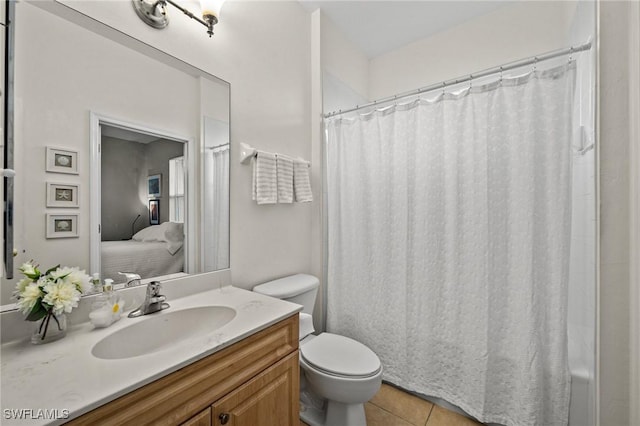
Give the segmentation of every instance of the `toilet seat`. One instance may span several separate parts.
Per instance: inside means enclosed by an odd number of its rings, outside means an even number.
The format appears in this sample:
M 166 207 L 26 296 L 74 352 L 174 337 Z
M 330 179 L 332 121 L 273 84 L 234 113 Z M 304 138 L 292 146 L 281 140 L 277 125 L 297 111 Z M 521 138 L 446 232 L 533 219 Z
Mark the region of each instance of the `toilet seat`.
M 301 358 L 310 366 L 326 374 L 343 377 L 360 378 L 372 377 L 381 371 L 381 364 L 379 359 L 373 351 L 363 344 L 350 338 L 330 333 L 322 333 L 300 347 Z

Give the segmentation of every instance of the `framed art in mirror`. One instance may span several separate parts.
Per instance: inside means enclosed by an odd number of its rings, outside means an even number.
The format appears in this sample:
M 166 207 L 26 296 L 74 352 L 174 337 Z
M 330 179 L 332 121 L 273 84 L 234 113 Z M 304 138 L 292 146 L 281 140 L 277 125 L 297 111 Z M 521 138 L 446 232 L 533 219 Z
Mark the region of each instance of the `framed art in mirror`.
M 160 222 L 160 205 L 159 207 L 160 200 L 156 199 L 152 199 L 154 200 L 149 200 L 149 221 L 151 225 L 158 225 Z
M 160 197 L 162 193 L 161 190 L 161 174 L 157 174 L 148 177 L 148 197 Z
M 79 208 L 79 184 L 55 183 L 51 182 L 47 182 L 47 201 L 46 206 L 49 207 L 75 208 Z
M 79 237 L 78 228 L 78 214 L 52 214 L 48 213 L 46 216 L 46 239 L 61 238 L 75 238 Z
M 47 147 L 46 150 L 46 171 L 48 172 L 72 174 L 79 174 L 78 169 L 78 153 L 75 151 L 61 148 Z

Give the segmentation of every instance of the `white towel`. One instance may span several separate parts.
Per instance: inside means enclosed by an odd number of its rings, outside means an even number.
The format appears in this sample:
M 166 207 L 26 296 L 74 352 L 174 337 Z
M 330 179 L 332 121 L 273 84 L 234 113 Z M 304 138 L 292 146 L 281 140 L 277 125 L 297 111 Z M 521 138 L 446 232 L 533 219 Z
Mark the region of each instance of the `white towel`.
M 309 163 L 300 159 L 296 159 L 294 162 L 294 190 L 296 202 L 311 202 L 313 199 L 310 182 L 309 169 Z
M 275 204 L 277 201 L 277 184 L 276 161 L 276 155 L 264 152 L 258 152 L 253 160 L 253 194 L 252 199 L 259 204 Z
M 277 188 L 278 196 L 277 198 L 279 203 L 293 203 L 293 160 L 285 156 L 277 155 L 276 165 L 277 171 Z

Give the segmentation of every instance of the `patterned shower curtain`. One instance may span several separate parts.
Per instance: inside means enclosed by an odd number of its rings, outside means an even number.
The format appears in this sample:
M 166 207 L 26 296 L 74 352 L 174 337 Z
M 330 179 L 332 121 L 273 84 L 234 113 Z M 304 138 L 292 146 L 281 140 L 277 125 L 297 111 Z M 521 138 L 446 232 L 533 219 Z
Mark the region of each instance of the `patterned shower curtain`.
M 384 379 L 418 393 L 444 398 L 483 422 L 517 425 L 556 425 L 567 424 L 570 388 L 567 354 L 567 293 L 571 223 L 572 100 L 575 81 L 575 63 L 471 88 L 456 94 L 444 92 L 434 99 L 422 99 L 351 118 L 327 119 L 328 233 L 328 331 L 350 336 L 369 346 L 379 355 L 385 369 Z

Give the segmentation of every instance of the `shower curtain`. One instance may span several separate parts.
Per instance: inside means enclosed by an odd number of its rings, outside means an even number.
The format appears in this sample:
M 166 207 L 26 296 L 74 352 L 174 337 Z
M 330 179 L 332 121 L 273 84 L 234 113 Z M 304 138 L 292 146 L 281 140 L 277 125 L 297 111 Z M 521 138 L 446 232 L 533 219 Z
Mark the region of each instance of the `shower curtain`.
M 348 335 L 367 345 L 379 355 L 384 367 L 384 379 L 409 390 L 446 399 L 483 422 L 519 425 L 554 425 L 567 424 L 570 380 L 567 362 L 566 314 L 571 212 L 571 116 L 576 64 L 572 62 L 563 66 L 471 88 L 458 93 L 442 93 L 433 100 L 422 99 L 351 118 L 336 118 L 326 121 L 328 197 L 328 270 L 327 331 Z
M 204 158 L 204 172 L 205 176 L 204 191 L 204 229 L 210 231 L 203 235 L 204 244 L 203 257 L 204 271 L 213 271 L 229 267 L 229 143 L 213 148 L 206 148 Z

